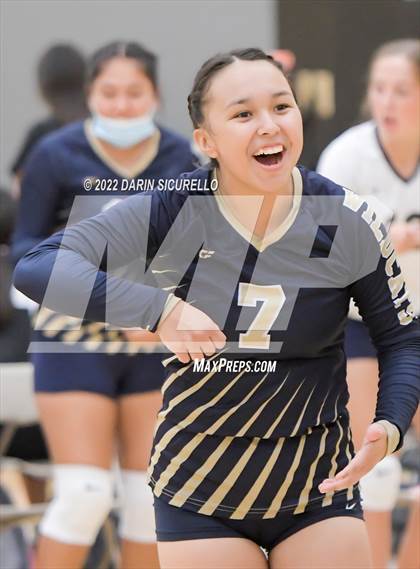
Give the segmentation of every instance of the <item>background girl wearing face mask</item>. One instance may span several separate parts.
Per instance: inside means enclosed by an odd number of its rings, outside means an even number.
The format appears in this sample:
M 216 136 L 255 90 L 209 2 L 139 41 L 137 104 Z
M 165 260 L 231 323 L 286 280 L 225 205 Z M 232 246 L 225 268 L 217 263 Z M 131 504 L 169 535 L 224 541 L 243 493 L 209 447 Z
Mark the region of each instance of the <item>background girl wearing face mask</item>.
M 84 322 L 81 327 L 67 317 L 40 309 L 34 340 L 42 343 L 32 358 L 35 366 L 35 390 L 42 424 L 54 464 L 54 499 L 41 524 L 37 560 L 38 568 L 82 567 L 87 552 L 113 503 L 113 482 L 110 470 L 117 438 L 124 497 L 121 511 L 122 567 L 157 567 L 151 492 L 144 479 L 150 452 L 153 426 L 161 402 L 160 391 L 163 376 L 162 357 L 150 347 L 154 336 L 147 332 L 126 332 L 105 329 L 103 325 Z M 154 118 L 159 101 L 156 56 L 136 43 L 116 42 L 103 47 L 94 54 L 88 66 L 87 81 L 87 101 L 91 114 L 89 119 L 69 125 L 43 139 L 29 157 L 22 182 L 22 196 L 13 249 L 16 259 L 59 228 L 108 208 L 128 193 L 123 191 L 123 180 L 156 180 L 160 178 L 174 178 L 195 167 L 189 141 L 157 124 Z
M 383 215 L 387 223 L 391 222 L 390 234 L 417 313 L 420 309 L 420 172 L 419 164 L 420 142 L 420 41 L 416 39 L 403 39 L 382 45 L 373 54 L 369 69 L 366 104 L 372 119 L 349 129 L 332 142 L 322 153 L 318 167 L 319 172 L 359 194 L 376 198 L 384 206 Z M 373 420 L 378 383 L 377 353 L 373 346 L 366 326 L 355 312 L 351 312 L 347 328 L 346 343 L 351 424 L 356 447 L 360 446 L 366 427 Z M 400 480 L 400 467 L 397 457 L 390 456 L 380 463 L 361 483 L 364 506 L 373 552 L 374 567 L 386 568 L 391 552 L 391 513 L 398 495 Z M 400 567 L 408 566 L 402 559 Z M 411 551 L 419 551 L 415 545 Z

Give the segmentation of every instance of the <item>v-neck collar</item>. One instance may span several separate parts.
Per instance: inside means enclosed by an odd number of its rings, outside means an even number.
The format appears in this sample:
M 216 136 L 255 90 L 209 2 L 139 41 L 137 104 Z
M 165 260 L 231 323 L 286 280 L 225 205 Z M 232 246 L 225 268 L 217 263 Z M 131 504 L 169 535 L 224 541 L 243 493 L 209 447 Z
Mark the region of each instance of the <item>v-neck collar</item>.
M 124 178 L 134 178 L 140 175 L 153 161 L 157 155 L 159 148 L 161 134 L 158 128 L 149 140 L 147 145 L 136 163 L 130 168 L 126 168 L 120 165 L 105 152 L 92 131 L 92 124 L 91 119 L 86 119 L 84 123 L 84 131 L 89 144 L 92 149 L 102 162 L 118 175 Z
M 256 249 L 261 253 L 268 247 L 282 238 L 292 225 L 296 218 L 301 204 L 303 183 L 299 170 L 295 167 L 292 172 L 292 176 L 294 192 L 292 206 L 284 221 L 273 231 L 261 238 L 255 235 L 238 220 L 228 203 L 229 197 L 219 192 L 214 194 L 219 211 L 236 232 L 238 233 Z
M 419 166 L 418 162 L 413 172 L 409 177 L 405 177 L 398 172 L 391 161 L 390 158 L 386 152 L 384 147 L 381 142 L 377 127 L 374 131 L 377 143 L 382 154 L 388 165 L 395 175 L 402 181 L 407 184 L 411 182 L 415 177 L 417 173 Z

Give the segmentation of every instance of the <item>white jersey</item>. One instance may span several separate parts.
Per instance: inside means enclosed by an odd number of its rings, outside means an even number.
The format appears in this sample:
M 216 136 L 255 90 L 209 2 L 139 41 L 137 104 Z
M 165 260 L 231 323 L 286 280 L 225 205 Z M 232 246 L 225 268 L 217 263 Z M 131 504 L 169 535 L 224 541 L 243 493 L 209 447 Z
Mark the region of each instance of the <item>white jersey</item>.
M 344 186 L 361 195 L 365 196 L 368 201 L 375 201 L 375 209 L 380 211 L 385 221 L 389 222 L 393 221 L 400 222 L 416 219 L 420 220 L 420 166 L 408 180 L 402 178 L 394 169 L 387 157 L 379 141 L 375 124 L 369 121 L 348 129 L 328 145 L 321 155 L 317 169 L 320 174 Z M 420 313 L 420 250 L 414 250 L 399 255 L 399 261 L 407 283 L 416 312 Z M 382 207 L 378 207 L 379 200 Z

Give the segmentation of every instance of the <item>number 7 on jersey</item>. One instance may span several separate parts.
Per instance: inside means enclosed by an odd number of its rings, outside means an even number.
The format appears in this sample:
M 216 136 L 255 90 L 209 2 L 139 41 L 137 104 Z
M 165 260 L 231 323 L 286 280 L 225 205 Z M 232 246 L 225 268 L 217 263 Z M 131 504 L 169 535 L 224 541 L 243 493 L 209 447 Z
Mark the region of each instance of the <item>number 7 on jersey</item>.
M 270 344 L 270 336 L 269 331 L 274 323 L 282 308 L 286 299 L 285 294 L 281 285 L 258 285 L 247 283 L 240 283 L 238 294 L 238 305 L 248 307 L 256 307 L 258 301 L 262 302 L 261 307 L 246 333 L 241 333 L 239 339 L 239 348 L 256 349 L 268 349 Z

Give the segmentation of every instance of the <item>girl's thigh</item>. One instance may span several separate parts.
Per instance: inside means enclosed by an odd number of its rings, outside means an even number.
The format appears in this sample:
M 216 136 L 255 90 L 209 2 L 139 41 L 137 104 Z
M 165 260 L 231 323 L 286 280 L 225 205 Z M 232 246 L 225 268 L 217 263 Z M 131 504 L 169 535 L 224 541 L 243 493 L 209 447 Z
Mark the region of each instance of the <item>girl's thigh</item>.
M 257 544 L 245 538 L 211 538 L 168 542 L 158 542 L 159 558 L 161 569 L 269 569 L 265 555 Z
M 68 391 L 54 393 L 40 392 L 36 394 L 36 400 L 40 415 L 40 419 L 47 441 L 52 460 L 59 464 L 81 464 L 92 465 L 108 469 L 111 465 L 115 444 L 116 419 L 117 415 L 115 402 L 110 398 L 103 395 L 81 391 Z
M 297 532 L 279 544 L 270 553 L 268 566 L 272 569 L 367 569 L 371 568 L 370 550 L 365 525 L 362 520 L 351 517 L 335 517 L 318 522 Z
M 158 412 L 161 406 L 162 398 L 160 391 L 152 391 L 148 392 L 126 395 L 118 399 L 118 422 L 119 454 L 121 466 L 125 469 L 136 470 L 146 470 L 149 462 L 153 438 L 153 434 L 156 422 Z

